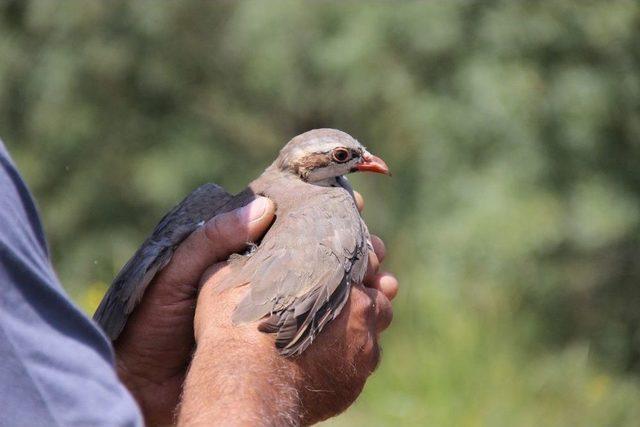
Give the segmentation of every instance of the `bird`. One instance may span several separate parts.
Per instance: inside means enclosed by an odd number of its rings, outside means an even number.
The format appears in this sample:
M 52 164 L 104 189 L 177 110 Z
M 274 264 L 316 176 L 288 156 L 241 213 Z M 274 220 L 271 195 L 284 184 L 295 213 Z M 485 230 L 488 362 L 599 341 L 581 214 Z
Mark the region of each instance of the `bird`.
M 116 276 L 94 315 L 94 319 L 112 341 L 117 339 L 151 281 L 169 262 L 177 246 L 194 231 L 215 216 L 248 204 L 257 196 L 269 197 L 276 205 L 276 218 L 260 242 L 253 242 L 246 253 L 235 254 L 229 258 L 230 273 L 217 286 L 217 292 L 240 286 L 248 286 L 248 292 L 235 308 L 231 319 L 233 324 L 259 321 L 258 330 L 275 335 L 275 346 L 280 354 L 286 357 L 298 355 L 307 349 L 325 326 L 339 315 L 349 296 L 352 285 L 362 282 L 366 271 L 369 252 L 372 248 L 368 229 L 357 208 L 353 190 L 345 175 L 360 171 L 390 175 L 389 168 L 382 159 L 372 154 L 357 140 L 345 132 L 335 129 L 324 128 L 311 130 L 294 137 L 281 149 L 275 161 L 240 193 L 232 195 L 216 184 L 208 183 L 196 189 L 162 218 L 151 234 Z

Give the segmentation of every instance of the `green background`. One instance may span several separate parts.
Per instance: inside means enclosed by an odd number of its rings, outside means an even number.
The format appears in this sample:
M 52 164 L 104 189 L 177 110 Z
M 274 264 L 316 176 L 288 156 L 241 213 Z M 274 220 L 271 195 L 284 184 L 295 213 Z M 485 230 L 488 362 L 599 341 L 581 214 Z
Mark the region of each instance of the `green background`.
M 366 196 L 366 222 L 388 243 L 388 265 L 402 281 L 393 325 L 383 337 L 384 360 L 356 405 L 329 425 L 528 426 L 637 426 L 640 421 L 640 8 L 637 1 L 494 1 L 365 2 L 43 1 L 0 1 L 0 133 L 37 198 L 61 281 L 88 313 L 93 310 L 111 279 L 166 211 L 196 186 L 211 180 L 237 192 L 268 165 L 288 138 L 314 127 L 334 127 L 349 132 L 389 163 L 395 177 L 353 176 L 352 183 Z

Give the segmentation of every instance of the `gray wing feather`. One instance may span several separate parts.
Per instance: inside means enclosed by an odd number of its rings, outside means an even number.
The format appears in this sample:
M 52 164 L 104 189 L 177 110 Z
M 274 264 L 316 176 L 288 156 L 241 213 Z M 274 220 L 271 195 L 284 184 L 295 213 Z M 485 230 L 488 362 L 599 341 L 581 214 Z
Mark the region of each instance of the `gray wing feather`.
M 125 265 L 113 281 L 93 317 L 112 341 L 119 336 L 125 325 L 129 316 L 141 299 L 147 287 L 157 273 L 169 263 L 176 247 L 205 221 L 217 214 L 225 204 L 233 197 L 221 187 L 214 184 L 205 184 L 194 191 L 162 218 L 150 236 Z
M 259 327 L 261 331 L 276 333 L 276 345 L 282 355 L 289 356 L 299 354 L 307 348 L 324 326 L 339 314 L 347 300 L 351 284 L 362 282 L 366 269 L 369 234 L 366 226 L 360 217 L 352 198 L 348 193 L 341 191 L 337 193 L 320 193 L 315 200 L 308 200 L 292 212 L 279 216 L 255 252 L 241 259 L 234 260 L 231 274 L 219 287 L 220 291 L 230 287 L 250 283 L 250 292 L 238 305 L 232 316 L 233 323 L 251 322 L 268 316 Z

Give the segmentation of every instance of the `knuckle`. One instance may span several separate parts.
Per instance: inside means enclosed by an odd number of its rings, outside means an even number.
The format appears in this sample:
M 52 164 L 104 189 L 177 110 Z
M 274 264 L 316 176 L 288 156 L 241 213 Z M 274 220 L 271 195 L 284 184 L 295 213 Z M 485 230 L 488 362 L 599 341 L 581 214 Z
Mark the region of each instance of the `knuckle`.
M 209 240 L 214 242 L 218 240 L 220 231 L 220 216 L 216 216 L 208 222 L 205 227 L 205 235 Z
M 381 309 L 379 317 L 379 331 L 383 331 L 389 327 L 393 319 L 393 310 L 389 302 L 388 305 L 385 307 Z
M 377 331 L 379 332 L 382 331 L 388 327 L 392 321 L 393 317 L 393 310 L 391 302 L 382 292 L 378 292 L 376 300 L 377 305 L 376 318 Z
M 376 290 L 371 288 L 358 288 L 358 290 L 355 294 L 354 302 L 357 308 L 357 311 L 367 319 L 371 319 L 375 318 L 376 306 Z
M 380 264 L 379 258 L 378 257 L 374 251 L 370 251 L 369 256 L 369 262 L 374 272 L 377 272 L 379 268 Z
M 368 260 L 367 267 L 365 275 L 365 281 L 370 282 L 378 271 L 380 266 L 379 261 L 377 257 L 373 251 L 370 251 L 368 255 Z
M 214 220 L 213 225 L 213 231 L 217 238 L 222 238 L 227 236 L 225 236 L 226 232 L 226 228 L 223 225 L 224 220 L 227 219 L 228 215 L 224 214 L 226 215 L 217 216 Z
M 381 356 L 381 352 L 380 347 L 375 339 L 376 338 L 371 337 L 363 349 L 362 354 L 364 359 L 362 365 L 365 370 L 365 375 L 367 376 L 371 374 L 378 367 L 380 360 Z
M 239 217 L 233 212 L 227 212 L 213 218 L 207 226 L 206 231 L 207 237 L 213 242 L 218 244 L 222 241 L 232 241 L 237 240 L 241 233 L 238 233 L 239 227 Z
M 371 235 L 371 242 L 374 249 L 374 251 L 378 258 L 381 263 L 386 254 L 386 247 L 383 241 L 379 236 L 375 235 Z

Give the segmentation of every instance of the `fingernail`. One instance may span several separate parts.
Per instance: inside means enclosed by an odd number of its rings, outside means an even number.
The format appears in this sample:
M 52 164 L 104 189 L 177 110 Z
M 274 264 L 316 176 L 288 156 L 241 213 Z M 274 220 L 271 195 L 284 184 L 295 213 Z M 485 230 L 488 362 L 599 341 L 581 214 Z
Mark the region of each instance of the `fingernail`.
M 247 205 L 241 208 L 238 213 L 243 222 L 251 223 L 260 220 L 264 215 L 268 205 L 270 201 L 265 197 L 259 197 Z

